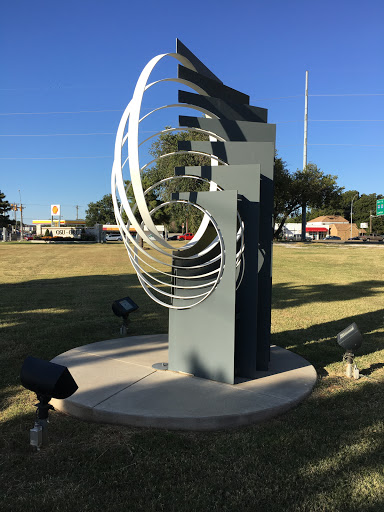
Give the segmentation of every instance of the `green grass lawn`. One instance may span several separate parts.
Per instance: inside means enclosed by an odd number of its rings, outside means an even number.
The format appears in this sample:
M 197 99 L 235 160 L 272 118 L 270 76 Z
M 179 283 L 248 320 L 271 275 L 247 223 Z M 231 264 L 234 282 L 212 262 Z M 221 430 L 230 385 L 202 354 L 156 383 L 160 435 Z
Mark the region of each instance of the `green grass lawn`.
M 27 354 L 49 359 L 73 347 L 118 336 L 120 323 L 111 310 L 112 301 L 129 294 L 141 307 L 132 317 L 129 335 L 167 333 L 168 313 L 145 295 L 132 271 L 123 244 L 58 245 L 0 244 L 0 511 L 9 511 L 195 511 L 272 512 L 384 511 L 384 248 L 373 246 L 274 244 L 272 342 L 302 355 L 315 366 L 320 378 L 311 396 L 290 412 L 262 424 L 239 429 L 209 433 L 177 432 L 92 424 L 55 412 L 50 415 L 50 445 L 36 454 L 29 448 L 29 430 L 33 425 L 35 396 L 21 387 L 19 379 L 20 366 Z M 336 342 L 336 334 L 355 320 L 365 339 L 356 359 L 363 376 L 359 381 L 345 379 L 342 351 Z

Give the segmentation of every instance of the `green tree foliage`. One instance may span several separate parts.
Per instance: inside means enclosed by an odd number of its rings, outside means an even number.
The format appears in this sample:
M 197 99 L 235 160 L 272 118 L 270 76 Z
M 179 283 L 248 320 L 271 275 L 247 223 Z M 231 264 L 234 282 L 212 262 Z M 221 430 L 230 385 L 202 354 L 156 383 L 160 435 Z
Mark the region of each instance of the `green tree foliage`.
M 274 213 L 275 223 L 278 223 L 278 227 L 274 233 L 274 237 L 278 238 L 286 221 L 290 217 L 299 215 L 299 211 L 303 205 L 312 209 L 318 209 L 323 208 L 331 202 L 337 200 L 344 188 L 337 186 L 337 176 L 325 174 L 313 163 L 309 163 L 304 170 L 298 170 L 293 174 L 286 168 L 286 163 L 279 158 L 275 158 L 275 175 L 274 180 L 275 188 Z
M 354 205 L 359 196 L 358 191 L 354 190 L 350 190 L 342 193 L 338 196 L 330 201 L 329 204 L 322 208 L 313 208 L 308 212 L 307 219 L 311 220 L 320 216 L 329 215 L 339 215 L 350 221 L 350 215 L 351 201 L 354 200 Z
M 360 223 L 365 222 L 369 225 L 370 221 L 370 216 L 372 213 L 373 217 L 371 218 L 372 226 L 372 232 L 379 233 L 384 233 L 384 216 L 380 216 L 376 217 L 376 203 L 377 199 L 383 199 L 384 197 L 383 195 L 371 194 L 363 194 L 359 197 L 354 200 L 353 207 L 353 222 L 360 226 Z M 348 215 L 349 218 L 349 212 Z
M 115 224 L 115 218 L 113 205 L 112 198 L 112 194 L 105 194 L 102 199 L 96 202 L 90 202 L 86 211 L 86 216 L 85 218 L 87 226 L 93 226 L 97 223 L 102 224 Z
M 0 189 L 0 227 L 7 227 L 10 222 L 9 216 L 5 213 L 11 210 L 11 206 L 9 202 L 5 199 L 5 195 Z
M 336 199 L 332 200 L 327 207 L 320 209 L 312 209 L 308 215 L 308 221 L 322 215 L 341 215 L 350 222 L 351 220 L 351 204 L 353 199 L 353 210 L 352 221 L 360 228 L 360 223 L 369 223 L 371 214 L 373 215 L 371 220 L 372 224 L 372 231 L 378 233 L 384 233 L 384 216 L 376 217 L 376 200 L 384 198 L 384 196 L 379 194 L 361 194 L 356 190 L 348 190 L 339 195 Z
M 163 133 L 154 141 L 149 151 L 153 158 L 157 160 L 144 174 L 143 181 L 147 187 L 174 175 L 174 168 L 178 166 L 199 166 L 210 165 L 210 158 L 204 155 L 190 154 L 170 154 L 178 151 L 178 142 L 185 140 L 193 140 L 208 141 L 208 136 L 194 131 L 186 130 L 188 131 Z M 201 221 L 201 213 L 195 208 L 190 206 L 178 204 L 174 204 L 169 207 L 162 208 L 165 218 L 163 223 L 168 225 L 173 222 L 176 229 L 180 229 L 181 224 L 187 222 L 189 231 L 196 232 Z M 176 180 L 172 180 L 157 187 L 153 191 L 152 201 L 163 202 L 169 201 L 173 192 L 179 192 L 202 191 L 209 189 L 209 185 L 201 181 L 181 178 Z
M 102 224 L 116 224 L 112 198 L 112 194 L 105 194 L 101 200 L 89 203 L 86 212 L 86 226 L 93 226 L 97 223 Z M 135 203 L 132 187 L 130 181 L 125 181 L 126 190 L 126 194 L 131 207 L 134 207 Z M 150 211 L 160 203 L 152 191 L 146 197 L 148 207 Z M 167 215 L 160 211 L 155 213 L 152 217 L 156 224 L 166 223 L 168 219 Z M 150 186 L 149 180 L 145 174 L 142 180 L 144 190 Z M 141 223 L 141 218 L 137 209 L 135 215 L 136 219 Z M 127 222 L 127 215 L 123 210 L 122 217 L 124 222 Z
M 169 210 L 166 208 L 162 208 L 151 214 L 152 219 L 155 224 L 161 224 L 168 225 L 170 221 Z M 156 194 L 154 190 L 149 191 L 145 196 L 147 207 L 150 212 L 162 203 L 162 202 Z M 131 185 L 126 188 L 128 200 L 131 206 L 134 210 L 135 216 L 137 220 L 141 223 L 142 219 L 138 210 L 134 209 L 135 205 L 135 201 L 133 193 L 133 189 Z M 151 187 L 152 183 L 148 175 L 145 173 L 142 177 L 142 186 L 144 191 Z M 128 219 L 124 211 L 123 214 L 123 218 L 125 221 Z

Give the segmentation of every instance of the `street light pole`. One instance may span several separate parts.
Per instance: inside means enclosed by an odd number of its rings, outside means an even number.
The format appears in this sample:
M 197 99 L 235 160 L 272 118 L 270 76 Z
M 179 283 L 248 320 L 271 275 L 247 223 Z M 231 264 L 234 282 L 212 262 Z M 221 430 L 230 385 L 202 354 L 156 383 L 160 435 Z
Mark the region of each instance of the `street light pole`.
M 350 223 L 351 221 L 351 239 L 352 237 L 352 227 L 353 211 L 353 202 L 357 195 L 358 197 L 358 194 L 357 194 L 356 193 L 352 199 L 351 204 Z

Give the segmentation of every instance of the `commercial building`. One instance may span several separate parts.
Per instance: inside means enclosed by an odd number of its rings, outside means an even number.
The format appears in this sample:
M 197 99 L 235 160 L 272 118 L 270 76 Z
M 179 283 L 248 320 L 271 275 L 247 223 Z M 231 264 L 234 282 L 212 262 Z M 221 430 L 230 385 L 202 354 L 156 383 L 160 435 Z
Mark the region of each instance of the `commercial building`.
M 338 236 L 344 241 L 351 237 L 355 237 L 364 234 L 366 229 L 358 228 L 354 222 L 351 227 L 349 221 L 341 216 L 321 216 L 307 222 L 306 227 L 306 236 L 317 241 L 323 239 L 327 236 Z M 283 238 L 288 239 L 301 239 L 302 226 L 301 223 L 286 223 L 283 228 Z M 275 229 L 278 228 L 276 224 Z

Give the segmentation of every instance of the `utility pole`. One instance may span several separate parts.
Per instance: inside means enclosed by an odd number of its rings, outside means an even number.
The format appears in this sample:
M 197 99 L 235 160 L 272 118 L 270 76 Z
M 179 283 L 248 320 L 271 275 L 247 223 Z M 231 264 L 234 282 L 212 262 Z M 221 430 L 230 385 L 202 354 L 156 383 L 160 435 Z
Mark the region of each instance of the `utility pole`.
M 307 145 L 308 123 L 308 76 L 309 72 L 307 70 L 306 72 L 305 93 L 305 102 L 304 123 L 304 141 L 303 162 L 303 171 L 306 167 L 307 165 Z
M 20 241 L 23 240 L 23 213 L 22 213 L 24 208 L 25 208 L 21 203 L 19 208 L 20 210 Z
M 78 213 L 79 205 L 74 206 L 76 207 L 76 220 L 78 220 Z
M 308 76 L 309 72 L 306 70 L 305 94 L 305 100 L 304 123 L 304 139 L 303 162 L 303 171 L 307 168 L 307 145 L 308 123 Z M 305 202 L 302 206 L 302 226 L 301 241 L 306 241 L 306 206 Z
M 23 220 L 22 213 L 23 207 L 21 199 L 21 194 L 19 189 L 20 205 L 20 241 L 24 240 L 23 239 Z
M 16 203 L 11 203 L 10 205 L 12 208 L 14 212 L 14 220 L 15 222 L 14 229 L 15 234 L 17 230 L 17 213 L 18 208 Z
M 372 210 L 370 210 L 370 235 L 372 232 Z
M 351 239 L 353 235 L 352 236 L 352 231 L 353 215 L 353 203 L 354 199 L 359 195 L 357 194 L 356 193 L 352 199 L 351 204 L 350 220 L 351 226 L 351 231 L 350 229 L 351 235 Z

